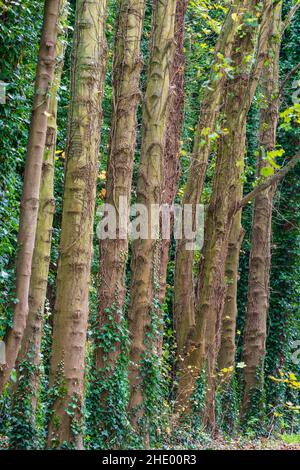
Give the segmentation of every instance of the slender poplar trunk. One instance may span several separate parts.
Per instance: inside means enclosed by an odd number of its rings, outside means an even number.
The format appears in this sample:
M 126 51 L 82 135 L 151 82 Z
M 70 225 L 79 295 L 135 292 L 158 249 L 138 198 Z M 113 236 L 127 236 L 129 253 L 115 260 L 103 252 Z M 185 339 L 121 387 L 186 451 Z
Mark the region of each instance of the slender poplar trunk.
M 183 48 L 184 46 L 184 36 L 185 16 L 187 5 L 187 0 L 177 1 L 175 21 L 175 48 L 173 62 L 171 72 L 171 94 L 167 127 L 166 132 L 166 139 L 164 159 L 163 180 L 162 203 L 171 207 L 174 202 L 178 186 L 180 171 L 179 156 L 181 145 L 182 129 L 184 118 L 184 69 L 185 61 Z M 171 239 L 171 234 L 173 227 L 174 220 L 172 218 L 170 229 L 170 238 L 161 240 L 159 279 L 159 293 L 158 295 L 160 307 L 160 331 L 158 335 L 158 353 L 161 357 L 163 342 L 163 325 L 162 308 L 165 298 L 166 290 L 167 272 Z
M 220 348 L 218 362 L 218 367 L 221 371 L 225 369 L 222 377 L 222 381 L 228 382 L 231 376 L 234 367 L 236 346 L 235 347 L 237 308 L 237 296 L 239 261 L 241 246 L 243 241 L 244 233 L 241 223 L 242 212 L 240 210 L 236 215 L 233 222 L 229 238 L 228 251 L 226 262 L 225 274 L 226 288 L 226 295 L 222 315 L 221 338 Z M 242 200 L 243 187 L 242 182 L 237 191 L 237 201 Z
M 226 261 L 225 276 L 225 285 L 226 294 L 223 308 L 220 314 L 221 319 L 220 338 L 220 348 L 217 347 L 218 357 L 218 377 L 217 384 L 219 388 L 222 411 L 222 430 L 229 432 L 233 432 L 237 423 L 235 410 L 237 405 L 233 371 L 234 371 L 236 347 L 236 322 L 238 313 L 237 302 L 237 292 L 239 276 L 239 260 L 241 247 L 244 235 L 244 231 L 241 224 L 242 212 L 238 211 L 234 218 L 229 237 L 228 250 Z M 237 195 L 235 195 L 237 202 L 241 200 L 243 195 L 243 185 L 241 181 L 237 189 Z M 239 170 L 245 170 L 242 165 Z
M 114 50 L 113 73 L 113 110 L 110 141 L 110 148 L 107 166 L 105 202 L 115 209 L 116 219 L 116 239 L 109 238 L 100 240 L 100 251 L 99 272 L 100 276 L 99 297 L 99 309 L 94 327 L 95 347 L 95 376 L 92 387 L 93 391 L 99 399 L 99 407 L 96 413 L 91 413 L 90 424 L 96 436 L 109 442 L 109 438 L 113 436 L 115 429 L 110 425 L 116 421 L 112 417 L 111 407 L 115 416 L 119 413 L 120 407 L 114 405 L 114 400 L 119 392 L 118 386 L 121 382 L 120 369 L 126 374 L 122 352 L 127 345 L 124 314 L 123 310 L 126 292 L 125 277 L 125 271 L 128 254 L 128 234 L 119 223 L 119 215 L 123 220 L 123 227 L 129 223 L 129 210 L 131 199 L 132 177 L 135 153 L 137 121 L 137 110 L 141 97 L 141 92 L 139 87 L 140 77 L 143 61 L 141 53 L 141 38 L 145 6 L 145 0 L 121 0 L 120 5 Z M 106 430 L 103 434 L 99 433 L 99 429 Z
M 207 221 L 205 227 L 205 239 L 201 269 L 201 279 L 200 304 L 203 313 L 199 320 L 203 322 L 203 339 L 205 343 L 204 355 L 201 359 L 206 372 L 206 390 L 204 420 L 204 426 L 213 431 L 215 427 L 215 402 L 216 382 L 215 377 L 217 356 L 220 347 L 221 335 L 221 319 L 224 306 L 226 287 L 225 273 L 229 239 L 233 224 L 231 209 L 235 202 L 235 194 L 238 193 L 240 172 L 236 170 L 236 162 L 244 158 L 246 130 L 246 113 L 242 118 L 242 123 L 239 127 L 240 120 L 238 104 L 242 95 L 234 94 L 226 97 L 227 102 L 225 106 L 226 120 L 225 125 L 232 137 L 220 145 L 217 158 L 225 160 L 217 167 L 213 188 L 213 195 L 208 210 Z M 228 199 L 221 202 L 221 194 L 226 195 Z M 228 172 L 223 168 L 227 157 Z M 209 297 L 205 296 L 205 289 L 212 289 L 206 293 Z M 243 93 L 243 89 L 241 88 L 235 91 Z M 228 181 L 230 187 L 225 187 Z M 238 119 L 232 118 L 233 114 Z
M 55 209 L 55 203 L 53 191 L 54 181 L 54 162 L 57 134 L 57 97 L 60 85 L 64 61 L 66 33 L 66 24 L 68 15 L 69 5 L 68 0 L 62 0 L 59 18 L 59 25 L 56 49 L 56 63 L 54 79 L 50 91 L 49 113 L 40 191 L 40 197 L 37 226 L 32 264 L 29 297 L 29 310 L 27 322 L 17 360 L 17 381 L 13 388 L 13 406 L 11 414 L 12 436 L 10 440 L 10 446 L 14 448 L 35 448 L 34 438 L 36 431 L 35 415 L 38 397 L 40 359 L 43 318 L 48 279 L 51 245 L 53 216 Z M 22 436 L 21 440 L 18 436 Z
M 226 289 L 226 262 L 231 232 L 234 222 L 232 207 L 236 207 L 242 191 L 240 180 L 245 151 L 246 127 L 247 116 L 261 73 L 265 57 L 268 52 L 267 46 L 271 29 L 269 23 L 273 4 L 267 0 L 263 6 L 264 10 L 258 46 L 257 61 L 255 72 L 251 71 L 244 58 L 253 54 L 256 34 L 256 28 L 245 27 L 245 35 L 241 35 L 237 42 L 236 54 L 233 59 L 237 72 L 234 84 L 228 84 L 224 115 L 226 120 L 225 127 L 229 130 L 228 135 L 222 141 L 217 158 L 217 165 L 213 188 L 213 194 L 208 213 L 206 228 L 206 241 L 203 251 L 203 263 L 201 275 L 202 289 L 199 302 L 201 321 L 204 321 L 205 349 L 204 357 L 207 383 L 206 389 L 205 408 L 203 422 L 205 427 L 213 431 L 215 427 L 215 417 L 216 369 L 217 359 L 221 341 L 221 322 L 225 299 Z M 248 12 L 255 14 L 257 5 L 251 2 Z M 224 165 L 228 165 L 228 170 L 224 169 Z
M 264 360 L 266 352 L 267 317 L 269 305 L 269 283 L 271 259 L 271 235 L 273 200 L 276 187 L 273 186 L 259 193 L 255 198 L 254 202 L 249 270 L 249 281 L 244 342 L 244 361 L 246 365 L 244 372 L 244 393 L 242 407 L 242 414 L 245 419 L 247 414 L 254 409 L 261 411 L 264 376 Z M 263 102 L 260 113 L 259 156 L 257 164 L 257 174 L 260 175 L 262 169 L 270 167 L 270 164 L 266 158 L 268 152 L 275 149 L 279 107 L 279 62 L 282 2 L 279 2 L 274 12 L 272 20 L 272 33 L 269 44 L 270 60 L 265 64 L 261 79 L 261 89 L 263 96 Z
M 69 119 L 69 130 L 66 154 L 66 166 L 59 264 L 57 276 L 57 293 L 56 297 L 50 379 L 52 402 L 48 432 L 48 448 L 82 447 L 82 436 L 81 432 L 86 333 L 87 329 L 89 285 L 92 248 L 95 198 L 98 167 L 100 128 L 102 117 L 101 107 L 106 60 L 105 26 L 106 20 L 106 0 L 77 0 L 72 61 L 71 99 Z
M 224 126 L 228 131 L 220 137 L 211 201 L 208 208 L 206 221 L 203 254 L 200 262 L 199 277 L 199 298 L 195 318 L 195 326 L 190 333 L 187 342 L 187 349 L 184 359 L 181 363 L 184 371 L 183 379 L 179 378 L 179 390 L 182 390 L 181 380 L 186 388 L 186 398 L 190 396 L 194 389 L 194 384 L 201 370 L 205 366 L 207 383 L 204 419 L 204 424 L 212 430 L 215 426 L 215 372 L 220 336 L 221 317 L 225 296 L 225 269 L 229 238 L 236 203 L 234 195 L 239 184 L 239 175 L 238 162 L 243 159 L 245 148 L 245 133 L 246 119 L 256 88 L 265 56 L 267 41 L 269 34 L 269 17 L 272 7 L 272 1 L 266 0 L 263 6 L 263 15 L 256 63 L 252 70 L 245 57 L 253 57 L 257 28 L 246 21 L 237 36 L 233 49 L 232 63 L 235 73 L 234 79 L 227 78 L 224 108 Z M 256 15 L 259 2 L 247 1 L 245 7 L 245 20 L 248 14 Z
M 182 205 L 191 204 L 195 207 L 200 201 L 206 173 L 207 164 L 211 146 L 211 142 L 208 135 L 214 132 L 216 120 L 226 78 L 223 70 L 224 60 L 230 58 L 235 35 L 241 18 L 233 16 L 241 13 L 243 2 L 236 2 L 229 11 L 223 25 L 221 33 L 215 48 L 215 57 L 209 86 L 205 92 L 201 106 L 197 131 L 195 135 L 194 152 Z M 194 251 L 186 248 L 188 241 L 183 235 L 182 240 L 178 241 L 176 252 L 175 279 L 174 284 L 174 312 L 176 323 L 177 354 L 180 379 L 177 397 L 177 406 L 178 410 L 187 408 L 188 404 L 186 398 L 189 394 L 189 373 L 186 369 L 183 359 L 187 352 L 190 332 L 195 323 L 195 291 L 193 271 L 194 257 Z M 215 70 L 219 70 L 220 74 L 217 78 Z
M 96 333 L 96 369 L 101 376 L 101 370 L 105 369 L 105 377 L 113 373 L 119 356 L 122 343 L 122 336 L 118 335 L 119 326 L 124 321 L 122 312 L 125 295 L 125 269 L 128 251 L 128 233 L 120 233 L 119 220 L 119 213 L 123 210 L 119 203 L 122 196 L 126 202 L 125 210 L 129 211 L 131 195 L 132 177 L 136 140 L 137 116 L 137 109 L 141 95 L 139 87 L 140 75 L 143 62 L 141 55 L 141 36 L 143 23 L 145 4 L 144 0 L 122 0 L 120 7 L 118 25 L 116 36 L 113 71 L 113 111 L 110 141 L 110 153 L 107 168 L 106 195 L 105 202 L 115 207 L 117 227 L 116 239 L 106 239 L 100 241 L 100 277 L 99 298 L 99 310 L 96 328 L 99 332 L 99 339 Z M 115 330 L 116 338 L 107 352 L 107 342 L 102 337 L 102 327 L 106 329 L 110 324 L 110 334 Z M 124 222 L 128 223 L 129 214 Z
M 35 90 L 29 136 L 27 155 L 25 167 L 23 191 L 22 195 L 18 239 L 18 246 L 16 268 L 16 297 L 17 301 L 14 308 L 13 325 L 8 331 L 5 342 L 6 350 L 6 363 L 0 367 L 0 392 L 2 391 L 15 365 L 26 325 L 29 306 L 29 294 L 31 270 L 38 214 L 40 186 L 44 153 L 48 123 L 49 95 L 54 76 L 57 34 L 58 27 L 57 23 L 61 4 L 61 0 L 45 0 L 44 16 L 39 50 L 35 86 Z
M 157 297 L 158 271 L 159 267 L 157 257 L 160 245 L 159 240 L 151 239 L 151 218 L 150 213 L 152 205 L 161 203 L 161 194 L 163 179 L 163 160 L 165 145 L 165 138 L 170 94 L 171 72 L 173 60 L 173 49 L 176 0 L 155 0 L 154 5 L 152 33 L 152 41 L 148 74 L 148 80 L 143 109 L 143 131 L 141 155 L 137 185 L 137 202 L 144 205 L 148 211 L 148 239 L 138 239 L 133 242 L 132 249 L 132 270 L 131 303 L 129 309 L 129 331 L 131 342 L 129 371 L 130 393 L 129 411 L 132 424 L 136 426 L 140 418 L 144 416 L 143 374 L 146 366 L 144 362 L 147 354 L 152 354 L 153 350 L 157 345 L 151 327 L 151 321 L 157 312 L 152 300 Z

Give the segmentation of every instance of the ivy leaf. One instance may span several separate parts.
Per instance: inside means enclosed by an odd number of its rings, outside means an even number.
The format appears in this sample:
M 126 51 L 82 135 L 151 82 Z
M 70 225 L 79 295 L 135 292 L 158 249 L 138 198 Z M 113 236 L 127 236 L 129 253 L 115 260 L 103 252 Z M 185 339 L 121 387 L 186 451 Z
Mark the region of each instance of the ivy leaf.
M 263 177 L 265 177 L 272 176 L 274 173 L 274 168 L 270 166 L 266 167 L 263 167 L 260 172 Z

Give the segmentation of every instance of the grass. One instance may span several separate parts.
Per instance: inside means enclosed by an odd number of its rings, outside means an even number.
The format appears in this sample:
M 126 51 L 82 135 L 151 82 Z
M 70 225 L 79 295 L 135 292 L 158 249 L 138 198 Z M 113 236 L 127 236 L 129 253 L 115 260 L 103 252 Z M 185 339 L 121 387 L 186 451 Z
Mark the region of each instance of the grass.
M 283 442 L 287 443 L 288 444 L 300 444 L 300 434 L 283 434 L 282 437 Z

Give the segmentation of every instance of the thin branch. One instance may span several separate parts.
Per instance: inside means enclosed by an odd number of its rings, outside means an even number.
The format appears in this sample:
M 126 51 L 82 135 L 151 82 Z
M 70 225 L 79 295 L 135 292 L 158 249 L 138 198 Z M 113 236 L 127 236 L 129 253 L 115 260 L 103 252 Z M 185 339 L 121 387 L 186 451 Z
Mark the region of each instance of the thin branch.
M 290 162 L 283 167 L 276 173 L 272 176 L 268 178 L 262 183 L 256 187 L 249 193 L 237 204 L 236 208 L 236 212 L 249 203 L 253 199 L 262 191 L 277 183 L 285 177 L 290 170 L 296 166 L 300 159 L 300 151 L 290 161 Z
M 271 32 L 270 28 L 271 28 L 270 16 L 276 4 L 269 0 L 267 0 L 261 21 L 260 30 L 257 45 L 257 50 L 255 62 L 252 68 L 247 94 L 247 99 L 250 104 L 253 99 L 262 70 L 264 62 L 268 52 L 268 48 L 269 40 Z
M 282 25 L 281 35 L 282 37 L 286 30 L 289 26 L 293 19 L 293 18 L 295 15 L 300 6 L 300 4 L 298 1 L 291 9 Z
M 282 82 L 280 87 L 279 96 L 282 96 L 284 89 L 286 85 L 294 74 L 300 69 L 300 62 L 297 64 L 296 64 L 286 76 Z

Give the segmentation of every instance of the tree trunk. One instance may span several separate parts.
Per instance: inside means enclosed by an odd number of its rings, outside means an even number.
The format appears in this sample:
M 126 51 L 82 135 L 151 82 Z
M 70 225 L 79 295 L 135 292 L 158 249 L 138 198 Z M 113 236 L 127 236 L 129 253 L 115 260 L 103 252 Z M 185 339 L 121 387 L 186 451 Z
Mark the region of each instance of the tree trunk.
M 269 25 L 272 3 L 267 0 L 264 5 L 264 10 L 258 47 L 257 60 L 254 71 L 249 73 L 249 69 L 244 58 L 253 54 L 254 50 L 254 42 L 256 35 L 255 28 L 245 27 L 245 35 L 238 39 L 236 53 L 233 59 L 238 74 L 233 85 L 228 84 L 226 101 L 224 113 L 226 117 L 225 127 L 229 130 L 219 149 L 216 171 L 213 188 L 213 194 L 208 213 L 206 229 L 206 243 L 203 250 L 202 283 L 202 291 L 200 295 L 199 313 L 204 321 L 205 341 L 205 352 L 204 357 L 207 383 L 203 423 L 206 428 L 214 431 L 215 425 L 216 364 L 221 340 L 221 320 L 224 307 L 226 288 L 225 282 L 226 264 L 230 235 L 234 221 L 232 209 L 237 204 L 242 191 L 240 180 L 245 150 L 246 126 L 246 119 L 261 73 L 265 57 L 268 52 L 268 41 L 271 30 Z M 257 5 L 251 3 L 248 11 L 255 13 Z M 228 171 L 224 169 L 224 165 L 228 165 Z
M 184 34 L 185 16 L 187 5 L 187 0 L 177 1 L 175 21 L 175 48 L 173 62 L 171 72 L 171 94 L 167 127 L 164 159 L 163 180 L 162 203 L 171 207 L 174 202 L 178 186 L 180 171 L 179 156 L 181 145 L 182 128 L 184 119 L 184 67 L 185 61 L 183 48 L 184 46 Z M 162 308 L 165 298 L 166 290 L 167 272 L 171 239 L 161 239 L 160 263 L 159 274 L 159 292 L 158 296 L 159 300 L 161 318 L 159 320 L 160 326 L 160 330 L 158 334 L 158 353 L 161 357 L 163 342 L 163 315 Z M 174 220 L 171 220 L 171 232 Z
M 243 240 L 244 232 L 241 223 L 241 218 L 242 214 L 240 210 L 236 215 L 233 222 L 229 238 L 228 251 L 226 262 L 225 274 L 226 288 L 226 295 L 222 315 L 221 338 L 220 348 L 218 362 L 218 367 L 220 371 L 225 370 L 222 377 L 222 381 L 228 382 L 232 374 L 235 361 L 235 353 L 236 349 L 235 342 L 237 312 L 237 294 L 239 263 L 239 258 L 241 247 Z M 241 183 L 238 188 L 237 193 L 237 201 L 241 200 L 242 196 L 243 185 Z
M 244 361 L 246 365 L 244 372 L 244 394 L 242 406 L 242 414 L 245 419 L 247 414 L 255 409 L 261 411 L 261 406 L 263 388 L 264 364 L 266 349 L 267 317 L 269 305 L 269 282 L 271 258 L 271 235 L 273 200 L 275 191 L 274 186 L 259 193 L 255 198 L 254 202 L 249 271 L 249 281 L 244 342 Z M 257 166 L 257 174 L 260 175 L 262 169 L 270 167 L 270 163 L 263 157 L 270 151 L 274 150 L 276 145 L 276 136 L 279 107 L 279 64 L 280 42 L 281 20 L 282 2 L 279 2 L 275 10 L 272 20 L 272 36 L 270 37 L 269 48 L 271 60 L 265 64 L 261 80 L 261 89 L 263 96 L 263 103 L 260 114 L 259 155 Z
M 69 132 L 66 153 L 66 166 L 59 264 L 57 276 L 57 290 L 55 310 L 50 380 L 52 403 L 48 434 L 48 448 L 82 447 L 81 427 L 86 333 L 87 329 L 90 268 L 91 262 L 96 181 L 98 170 L 99 142 L 102 113 L 101 107 L 106 60 L 105 26 L 106 20 L 106 0 L 89 1 L 78 0 L 77 4 L 72 59 L 71 101 L 69 119 Z
M 117 239 L 106 239 L 100 241 L 100 276 L 98 325 L 96 325 L 100 338 L 96 338 L 96 368 L 99 373 L 104 367 L 106 372 L 110 369 L 109 375 L 114 371 L 120 352 L 122 338 L 118 337 L 111 345 L 111 350 L 107 351 L 107 345 L 101 338 L 101 328 L 111 325 L 110 332 L 117 331 L 123 320 L 122 312 L 125 295 L 125 270 L 128 248 L 128 234 L 121 234 L 119 224 L 118 216 L 120 212 L 119 198 L 124 197 L 126 201 L 126 207 L 129 211 L 131 195 L 132 177 L 136 139 L 137 118 L 136 113 L 141 93 L 139 87 L 142 60 L 140 46 L 145 4 L 143 0 L 122 0 L 120 8 L 114 55 L 113 82 L 114 103 L 110 147 L 110 153 L 107 168 L 106 195 L 105 202 L 115 208 L 117 216 Z
M 17 358 L 26 324 L 29 306 L 29 294 L 31 270 L 34 247 L 38 213 L 41 176 L 48 123 L 49 91 L 53 83 L 56 56 L 57 24 L 61 4 L 61 0 L 45 0 L 44 17 L 38 59 L 33 106 L 29 135 L 27 155 L 25 167 L 23 191 L 22 195 L 19 228 L 16 270 L 16 297 L 17 301 L 14 308 L 13 325 L 8 331 L 5 343 L 6 349 L 6 363 L 0 367 L 0 394 L 8 380 Z
M 110 152 L 107 166 L 105 203 L 115 208 L 116 214 L 116 239 L 106 239 L 100 240 L 100 252 L 99 271 L 100 275 L 99 298 L 99 311 L 94 328 L 95 336 L 95 386 L 99 392 L 99 412 L 91 415 L 94 430 L 99 436 L 99 429 L 105 429 L 108 437 L 110 433 L 110 423 L 111 389 L 115 389 L 112 384 L 113 380 L 120 381 L 120 375 L 117 370 L 118 362 L 125 340 L 121 329 L 125 329 L 123 310 L 126 290 L 125 281 L 125 270 L 128 253 L 128 233 L 122 233 L 119 224 L 119 215 L 125 215 L 125 223 L 129 222 L 129 208 L 131 200 L 132 177 L 136 142 L 137 116 L 137 109 L 141 96 L 139 85 L 143 62 L 141 54 L 141 38 L 144 15 L 145 4 L 144 0 L 121 0 L 115 43 L 113 70 L 113 110 L 110 140 Z M 128 214 L 124 214 L 119 198 L 124 198 Z M 105 333 L 109 332 L 109 339 Z
M 35 446 L 34 439 L 36 431 L 35 415 L 36 411 L 38 396 L 41 343 L 44 308 L 47 288 L 51 245 L 53 216 L 55 209 L 55 203 L 53 191 L 54 181 L 54 160 L 56 148 L 57 130 L 57 97 L 60 85 L 64 61 L 66 31 L 66 23 L 68 15 L 69 5 L 68 1 L 62 0 L 59 18 L 58 39 L 57 37 L 55 76 L 50 91 L 50 95 L 48 123 L 40 190 L 40 197 L 37 226 L 32 264 L 29 297 L 29 310 L 27 322 L 17 360 L 17 381 L 13 388 L 13 402 L 11 414 L 11 423 L 12 429 L 10 443 L 11 448 L 27 449 Z
M 223 60 L 230 57 L 236 31 L 240 20 L 231 15 L 240 13 L 241 2 L 237 0 L 228 13 L 215 49 L 215 55 L 213 69 L 210 78 L 210 83 L 205 92 L 201 106 L 198 125 L 195 135 L 195 140 L 191 166 L 183 199 L 183 207 L 187 204 L 191 204 L 195 207 L 199 203 L 203 188 L 211 145 L 211 141 L 208 135 L 214 132 L 216 119 L 225 81 L 224 65 Z M 174 288 L 174 312 L 176 323 L 177 353 L 179 372 L 181 368 L 182 359 L 185 354 L 185 347 L 188 335 L 195 322 L 195 303 L 193 267 L 194 261 L 194 251 L 186 249 L 186 244 L 191 241 L 184 237 L 177 242 Z M 182 376 L 181 388 L 178 393 L 181 401 L 185 402 L 185 386 Z M 216 70 L 222 73 L 216 78 Z
M 142 147 L 137 186 L 137 202 L 144 205 L 150 214 L 151 206 L 155 204 L 160 205 L 163 177 L 163 161 L 169 100 L 170 96 L 171 70 L 173 59 L 173 48 L 176 0 L 155 0 L 153 17 L 152 40 L 147 86 L 143 110 L 143 130 Z M 151 321 L 157 313 L 153 301 L 158 295 L 157 289 L 158 281 L 158 256 L 160 245 L 159 240 L 151 239 L 150 229 L 151 217 L 149 218 L 147 239 L 136 239 L 132 245 L 132 270 L 131 301 L 129 309 L 129 331 L 131 342 L 129 371 L 130 393 L 129 413 L 133 426 L 137 425 L 139 420 L 144 414 L 143 377 L 145 366 L 144 361 L 147 354 L 152 354 L 157 343 L 151 328 Z
M 243 88 L 238 88 L 235 94 L 231 95 L 234 99 L 227 97 L 227 104 L 225 108 L 226 121 L 225 125 L 232 137 L 220 144 L 218 155 L 220 166 L 218 164 L 214 181 L 212 198 L 208 210 L 205 239 L 202 263 L 200 301 L 201 316 L 198 321 L 204 321 L 203 328 L 203 336 L 205 345 L 204 354 L 200 361 L 205 367 L 207 384 L 205 402 L 204 425 L 211 430 L 215 429 L 215 400 L 216 382 L 215 377 L 217 356 L 220 347 L 221 335 L 221 319 L 224 306 L 226 287 L 225 272 L 228 249 L 229 239 L 233 224 L 231 208 L 235 201 L 235 194 L 238 193 L 240 172 L 237 171 L 236 162 L 243 158 L 245 149 L 246 123 L 246 113 L 240 121 L 238 104 Z M 226 157 L 228 168 L 227 176 L 224 167 Z M 221 203 L 221 194 L 226 195 L 227 201 L 224 197 Z M 221 158 L 224 158 L 224 162 L 220 163 Z
M 253 57 L 256 34 L 256 28 L 248 23 L 244 23 L 241 33 L 236 38 L 232 63 L 235 71 L 235 78 L 227 80 L 224 110 L 224 127 L 228 131 L 220 136 L 216 167 L 213 183 L 213 191 L 206 218 L 203 254 L 200 262 L 199 277 L 199 299 L 195 317 L 195 326 L 190 333 L 186 343 L 186 353 L 184 359 L 181 363 L 185 372 L 179 382 L 179 390 L 182 390 L 181 380 L 186 389 L 186 399 L 190 396 L 194 389 L 195 381 L 204 365 L 206 372 L 207 388 L 204 418 L 204 425 L 213 430 L 215 426 L 215 369 L 220 337 L 221 316 L 225 298 L 225 269 L 229 238 L 236 203 L 234 195 L 239 184 L 239 172 L 238 163 L 243 160 L 245 148 L 245 133 L 246 119 L 256 88 L 265 56 L 267 39 L 269 34 L 268 18 L 271 10 L 272 1 L 267 0 L 264 5 L 264 9 L 256 65 L 251 69 L 244 57 Z M 246 14 L 256 15 L 259 2 L 248 1 L 245 6 Z
M 217 383 L 219 387 L 222 412 L 222 430 L 226 432 L 234 432 L 237 423 L 235 410 L 237 406 L 233 371 L 234 371 L 236 347 L 236 322 L 238 313 L 237 302 L 237 292 L 239 276 L 239 260 L 241 247 L 244 235 L 244 231 L 241 224 L 241 218 L 242 214 L 239 210 L 234 219 L 229 237 L 228 250 L 226 261 L 225 275 L 226 293 L 223 309 L 220 315 L 221 319 L 221 332 L 220 345 L 218 357 L 218 369 L 219 373 Z M 237 193 L 238 193 L 237 201 L 241 201 L 243 189 L 242 182 L 238 187 Z
M 182 205 L 191 204 L 195 207 L 200 201 L 206 173 L 206 169 L 211 146 L 211 142 L 208 135 L 214 132 L 218 109 L 226 80 L 224 71 L 222 72 L 224 58 L 230 58 L 235 35 L 241 19 L 232 15 L 241 15 L 242 7 L 242 2 L 237 1 L 229 11 L 223 25 L 221 33 L 215 48 L 215 56 L 213 70 L 221 70 L 221 75 L 215 77 L 215 71 L 211 74 L 209 87 L 205 92 L 201 106 L 197 131 L 195 135 L 194 152 Z M 177 411 L 181 412 L 188 408 L 188 403 L 190 375 L 190 370 L 186 369 L 184 358 L 188 349 L 188 337 L 195 324 L 195 292 L 193 271 L 194 257 L 194 251 L 185 249 L 188 241 L 184 237 L 177 243 L 174 288 L 174 311 L 176 327 L 178 371 L 180 377 L 177 395 Z

